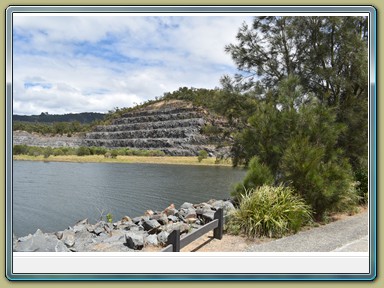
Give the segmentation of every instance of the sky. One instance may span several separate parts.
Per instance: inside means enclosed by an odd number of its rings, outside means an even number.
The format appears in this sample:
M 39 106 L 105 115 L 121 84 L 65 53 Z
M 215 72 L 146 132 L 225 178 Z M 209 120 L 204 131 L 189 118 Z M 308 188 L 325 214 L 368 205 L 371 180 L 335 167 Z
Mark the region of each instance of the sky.
M 211 88 L 220 87 L 220 79 L 224 74 L 233 75 L 238 71 L 230 55 L 224 52 L 225 45 L 236 42 L 236 35 L 243 22 L 251 23 L 251 16 L 157 16 L 107 15 L 99 16 L 49 15 L 32 16 L 29 14 L 15 13 L 13 20 L 13 114 L 24 115 L 36 115 L 46 112 L 50 114 L 58 114 L 88 112 L 107 112 L 115 108 L 130 107 L 156 97 L 161 97 L 163 93 L 175 91 L 180 87 Z

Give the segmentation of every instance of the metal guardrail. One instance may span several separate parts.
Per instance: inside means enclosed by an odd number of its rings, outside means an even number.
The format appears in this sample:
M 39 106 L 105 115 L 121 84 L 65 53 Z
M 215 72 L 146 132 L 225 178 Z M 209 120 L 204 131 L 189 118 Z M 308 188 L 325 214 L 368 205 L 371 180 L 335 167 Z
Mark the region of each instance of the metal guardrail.
M 223 235 L 223 209 L 219 208 L 214 215 L 214 220 L 206 224 L 197 230 L 180 239 L 180 230 L 173 230 L 168 237 L 167 246 L 160 252 L 180 252 L 180 248 L 181 249 L 192 242 L 198 239 L 198 238 L 212 230 L 213 230 L 213 238 L 221 240 Z

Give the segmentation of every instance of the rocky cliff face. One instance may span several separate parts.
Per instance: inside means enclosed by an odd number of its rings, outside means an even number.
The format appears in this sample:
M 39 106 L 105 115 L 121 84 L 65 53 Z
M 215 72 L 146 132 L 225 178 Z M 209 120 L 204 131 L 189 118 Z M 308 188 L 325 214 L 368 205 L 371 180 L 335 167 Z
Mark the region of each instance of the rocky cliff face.
M 46 136 L 35 133 L 29 133 L 25 131 L 13 131 L 13 145 L 26 145 L 30 146 L 49 147 L 57 148 L 62 147 L 78 147 L 83 145 L 83 138 L 77 135 L 73 135 L 72 137 L 68 137 L 64 135 L 60 136 L 59 135 L 53 136 Z
M 166 155 L 173 155 L 194 156 L 198 154 L 198 151 L 204 149 L 214 155 L 218 153 L 215 148 L 220 139 L 216 136 L 203 134 L 202 131 L 205 126 L 215 127 L 215 129 L 222 129 L 227 126 L 226 120 L 216 117 L 212 117 L 205 109 L 194 107 L 190 104 L 183 101 L 175 101 L 160 102 L 134 112 L 127 113 L 121 118 L 114 120 L 111 125 L 101 126 L 96 127 L 94 131 L 86 134 L 84 141 L 86 146 L 101 146 L 110 148 L 154 149 L 163 151 Z

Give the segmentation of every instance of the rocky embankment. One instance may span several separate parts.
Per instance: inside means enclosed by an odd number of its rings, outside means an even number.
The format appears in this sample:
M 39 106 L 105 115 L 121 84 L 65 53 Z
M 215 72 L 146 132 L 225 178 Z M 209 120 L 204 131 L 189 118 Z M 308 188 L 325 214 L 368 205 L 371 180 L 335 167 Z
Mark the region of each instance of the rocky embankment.
M 35 133 L 31 133 L 24 131 L 13 131 L 13 145 L 26 145 L 30 146 L 49 147 L 55 148 L 66 147 L 78 147 L 84 145 L 83 137 L 75 134 L 70 137 L 63 135 L 54 135 L 56 136 L 43 135 Z
M 163 151 L 166 155 L 177 156 L 197 156 L 200 150 L 206 150 L 212 156 L 227 156 L 229 152 L 229 147 L 217 148 L 218 144 L 222 147 L 224 142 L 231 143 L 231 138 L 224 139 L 220 136 L 225 129 L 230 129 L 228 123 L 224 118 L 213 115 L 203 108 L 195 107 L 189 102 L 178 100 L 172 100 L 170 101 L 161 101 L 146 107 L 125 114 L 121 117 L 112 121 L 111 125 L 100 125 L 95 127 L 93 131 L 81 136 L 75 134 L 70 137 L 63 135 L 45 136 L 34 133 L 30 133 L 23 131 L 14 131 L 13 136 L 13 145 L 22 144 L 30 146 L 53 147 L 71 147 L 88 146 L 112 148 L 127 148 L 147 150 L 158 150 Z
M 215 127 L 216 131 L 220 131 L 220 129 L 225 129 L 228 125 L 224 118 L 214 117 L 202 108 L 194 107 L 189 103 L 175 100 L 166 102 L 162 101 L 137 111 L 124 114 L 121 118 L 115 119 L 111 125 L 97 126 L 92 133 L 87 133 L 84 140 L 86 146 L 101 146 L 109 148 L 119 148 L 124 147 L 149 150 L 153 149 L 163 151 L 166 155 L 179 156 L 196 156 L 200 150 L 205 150 L 213 155 L 220 153 L 225 153 L 225 149 L 222 151 L 216 151 L 216 145 L 222 141 L 217 135 L 206 133 L 202 133 L 205 127 Z
M 141 251 L 144 247 L 149 246 L 161 248 L 165 246 L 169 235 L 174 230 L 180 230 L 180 234 L 183 236 L 199 228 L 203 225 L 213 220 L 215 211 L 219 208 L 223 208 L 225 217 L 234 207 L 230 201 L 218 200 L 210 200 L 210 201 L 198 204 L 183 203 L 178 210 L 172 204 L 162 211 L 154 211 L 149 210 L 142 216 L 132 218 L 126 216 L 114 223 L 100 221 L 94 224 L 89 223 L 87 219 L 77 222 L 73 227 L 69 227 L 65 230 L 53 233 L 44 233 L 39 229 L 33 234 L 23 237 L 17 238 L 14 234 L 13 245 L 13 251 L 18 252 L 128 252 Z

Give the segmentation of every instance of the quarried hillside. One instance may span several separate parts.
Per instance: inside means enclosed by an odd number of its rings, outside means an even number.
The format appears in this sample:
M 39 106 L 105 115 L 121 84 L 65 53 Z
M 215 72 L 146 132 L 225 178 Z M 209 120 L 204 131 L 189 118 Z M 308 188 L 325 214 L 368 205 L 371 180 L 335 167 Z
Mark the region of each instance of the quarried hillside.
M 224 144 L 223 139 L 219 136 L 223 130 L 228 128 L 228 124 L 223 118 L 211 115 L 208 111 L 202 108 L 195 107 L 189 102 L 178 100 L 172 100 L 168 101 L 161 101 L 143 108 L 125 114 L 120 118 L 114 119 L 111 125 L 107 125 L 97 126 L 94 131 L 86 134 L 84 141 L 85 146 L 100 146 L 110 148 L 123 148 L 144 149 L 149 150 L 154 149 L 163 151 L 166 155 L 176 155 L 193 156 L 197 155 L 199 150 L 205 150 L 213 155 L 226 153 L 226 147 L 216 149 L 218 144 Z

